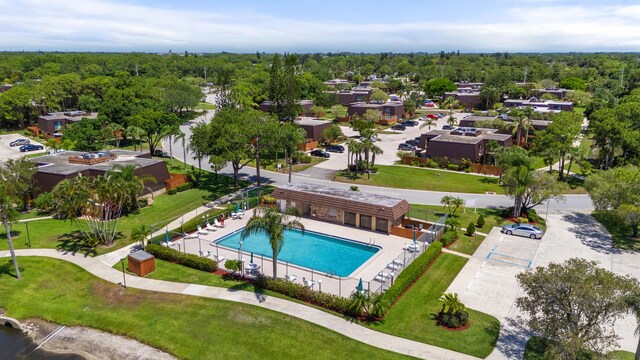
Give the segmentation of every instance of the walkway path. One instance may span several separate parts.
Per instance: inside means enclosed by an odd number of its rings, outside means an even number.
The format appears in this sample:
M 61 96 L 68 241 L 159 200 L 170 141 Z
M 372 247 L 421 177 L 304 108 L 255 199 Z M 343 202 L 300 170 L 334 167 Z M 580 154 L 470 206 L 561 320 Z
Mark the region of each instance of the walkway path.
M 451 254 L 469 259 L 473 258 L 472 257 L 471 255 L 466 254 L 451 250 L 443 247 L 442 250 L 442 252 Z
M 126 275 L 126 286 L 145 290 L 205 297 L 215 299 L 225 300 L 257 306 L 275 311 L 314 323 L 366 344 L 391 351 L 420 358 L 434 360 L 469 360 L 478 358 L 422 343 L 374 331 L 339 317 L 311 307 L 286 300 L 245 291 L 240 291 L 194 284 L 180 283 L 149 279 Z M 124 275 L 98 259 L 51 249 L 16 250 L 17 256 L 44 256 L 67 261 L 79 266 L 94 275 L 112 283 L 121 283 Z M 0 251 L 0 258 L 10 256 L 9 251 Z

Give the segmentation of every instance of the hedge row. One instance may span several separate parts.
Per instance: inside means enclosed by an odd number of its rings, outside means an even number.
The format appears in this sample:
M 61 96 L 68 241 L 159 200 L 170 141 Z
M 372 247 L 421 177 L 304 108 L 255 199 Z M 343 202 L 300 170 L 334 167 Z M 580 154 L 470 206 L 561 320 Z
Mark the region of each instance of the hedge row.
M 217 263 L 211 259 L 210 259 L 187 253 L 183 253 L 167 247 L 151 243 L 150 243 L 145 247 L 145 251 L 153 255 L 157 258 L 199 270 L 209 272 L 213 272 L 217 270 Z
M 182 192 L 193 188 L 193 183 L 189 182 L 185 183 L 180 185 L 176 188 L 177 192 Z
M 350 315 L 349 309 L 350 300 L 336 295 L 315 291 L 303 285 L 280 279 L 274 279 L 263 275 L 259 275 L 255 283 L 260 287 L 266 289 L 306 302 L 346 315 Z
M 431 263 L 442 251 L 442 244 L 436 241 L 431 244 L 424 253 L 419 256 L 408 266 L 400 274 L 395 280 L 393 284 L 383 295 L 384 300 L 388 301 L 389 304 L 393 304 L 400 295 L 424 272 Z
M 442 245 L 442 246 L 446 246 L 450 244 L 456 240 L 458 235 L 457 231 L 447 229 L 444 233 L 439 241 Z

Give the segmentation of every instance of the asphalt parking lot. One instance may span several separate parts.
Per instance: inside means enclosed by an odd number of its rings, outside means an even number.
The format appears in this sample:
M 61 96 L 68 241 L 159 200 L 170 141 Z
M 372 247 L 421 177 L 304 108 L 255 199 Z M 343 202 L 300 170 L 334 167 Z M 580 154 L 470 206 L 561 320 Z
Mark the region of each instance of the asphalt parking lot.
M 12 147 L 9 144 L 13 141 L 19 139 L 26 138 L 19 134 L 4 134 L 0 136 L 0 162 L 5 161 L 9 159 L 16 159 L 27 154 L 32 154 L 45 153 L 46 149 L 34 151 L 29 152 L 21 153 L 18 146 Z M 44 145 L 35 141 L 31 140 L 31 143 L 34 144 Z

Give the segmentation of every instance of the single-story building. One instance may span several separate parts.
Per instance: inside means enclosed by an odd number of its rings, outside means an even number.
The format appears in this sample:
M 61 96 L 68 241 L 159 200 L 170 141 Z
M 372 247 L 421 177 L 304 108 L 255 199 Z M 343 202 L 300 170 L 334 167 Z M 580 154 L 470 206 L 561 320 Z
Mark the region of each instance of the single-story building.
M 442 159 L 446 157 L 452 164 L 459 164 L 463 158 L 475 162 L 480 162 L 487 153 L 487 145 L 489 141 L 496 141 L 501 147 L 513 146 L 512 134 L 499 134 L 497 129 L 478 129 L 475 136 L 458 134 L 454 134 L 449 130 L 433 130 L 421 135 L 419 145 L 421 148 L 425 149 L 424 155 L 428 157 Z
M 85 176 L 98 176 L 103 174 L 117 166 L 132 165 L 136 167 L 135 174 L 140 177 L 150 175 L 155 181 L 144 182 L 146 186 L 154 191 L 164 188 L 166 180 L 171 178 L 165 162 L 161 160 L 151 159 L 148 152 L 138 152 L 122 150 L 114 150 L 88 153 L 73 151 L 61 152 L 34 158 L 31 160 L 37 164 L 38 168 L 34 178 L 35 185 L 39 192 L 47 192 L 51 190 L 62 180 L 74 178 L 81 174 Z
M 532 93 L 539 97 L 540 97 L 545 94 L 549 94 L 553 95 L 558 99 L 560 100 L 566 98 L 566 97 L 568 90 L 563 88 L 553 87 L 547 87 L 549 88 L 539 89 L 534 89 L 533 88 Z
M 38 117 L 38 127 L 42 134 L 51 136 L 55 133 L 58 133 L 65 129 L 67 125 L 80 121 L 85 118 L 94 119 L 98 117 L 98 113 L 81 111 L 69 111 L 67 112 L 55 112 L 46 114 Z
M 511 99 L 503 101 L 503 106 L 507 108 L 523 108 L 530 107 L 536 112 L 554 112 L 556 113 L 562 111 L 573 111 L 573 102 L 564 101 L 560 101 L 540 100 L 536 98 L 532 98 L 525 100 L 519 100 Z
M 337 224 L 350 226 L 389 234 L 394 226 L 400 226 L 410 207 L 406 200 L 385 196 L 356 191 L 345 190 L 304 183 L 290 183 L 277 188 L 271 195 L 276 198 L 276 203 L 279 209 L 283 211 L 290 207 L 297 208 L 301 216 Z
M 311 139 L 312 141 L 316 141 L 320 140 L 323 131 L 333 123 L 330 121 L 311 118 L 300 118 L 302 119 L 295 121 L 301 128 L 305 130 L 307 139 Z
M 301 109 L 301 114 L 302 114 L 306 116 L 311 116 L 311 108 L 315 105 L 313 100 L 299 100 L 298 103 L 300 105 Z M 265 112 L 271 112 L 274 105 L 275 104 L 271 101 L 266 100 L 266 101 L 261 102 L 259 105 L 259 110 Z
M 336 94 L 337 98 L 339 104 L 346 106 L 354 102 L 366 102 L 370 100 L 370 96 L 372 92 L 372 89 L 368 87 L 355 87 L 350 90 L 344 90 L 330 93 Z
M 466 90 L 464 89 L 471 90 L 480 90 L 484 85 L 484 83 L 479 82 L 475 83 L 471 82 L 455 82 L 455 86 L 456 85 L 458 90 Z

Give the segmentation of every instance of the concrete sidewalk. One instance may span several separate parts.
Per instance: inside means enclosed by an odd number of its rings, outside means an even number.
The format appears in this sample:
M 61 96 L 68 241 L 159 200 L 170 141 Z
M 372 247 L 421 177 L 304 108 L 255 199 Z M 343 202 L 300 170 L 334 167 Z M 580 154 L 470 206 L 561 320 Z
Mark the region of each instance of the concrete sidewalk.
M 126 275 L 126 286 L 145 290 L 205 297 L 231 301 L 257 306 L 275 311 L 314 323 L 358 341 L 379 348 L 419 358 L 434 360 L 446 360 L 451 359 L 462 360 L 479 359 L 474 357 L 426 344 L 374 331 L 339 317 L 311 307 L 286 300 L 245 291 L 231 291 L 225 288 L 219 288 L 194 284 L 180 283 L 149 279 Z M 79 266 L 97 277 L 116 284 L 123 281 L 123 273 L 114 269 L 106 263 L 95 258 L 49 249 L 16 250 L 17 256 L 43 256 L 67 261 Z M 0 258 L 10 256 L 9 251 L 0 251 Z

